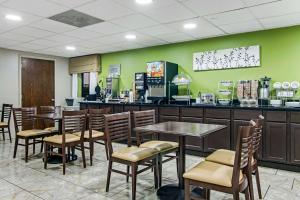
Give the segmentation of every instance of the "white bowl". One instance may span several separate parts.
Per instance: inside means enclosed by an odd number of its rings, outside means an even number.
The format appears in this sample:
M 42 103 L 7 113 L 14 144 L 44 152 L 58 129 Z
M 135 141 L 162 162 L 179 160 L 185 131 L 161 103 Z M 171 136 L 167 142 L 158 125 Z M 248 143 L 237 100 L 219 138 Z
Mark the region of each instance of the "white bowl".
M 275 107 L 280 107 L 282 104 L 282 100 L 270 100 L 270 105 L 271 105 Z
M 285 103 L 286 107 L 300 107 L 300 102 L 287 102 Z

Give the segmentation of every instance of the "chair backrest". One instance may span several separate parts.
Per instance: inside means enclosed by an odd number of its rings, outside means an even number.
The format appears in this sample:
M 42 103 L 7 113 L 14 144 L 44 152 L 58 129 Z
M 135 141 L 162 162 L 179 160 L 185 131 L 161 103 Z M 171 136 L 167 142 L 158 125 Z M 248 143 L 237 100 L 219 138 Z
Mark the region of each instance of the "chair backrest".
M 256 124 L 256 125 L 254 129 L 253 138 L 253 157 L 256 159 L 258 159 L 258 154 L 259 156 L 258 152 L 261 145 L 262 135 L 264 120 L 264 118 L 261 114 L 258 119 L 253 120 Z
M 62 114 L 62 125 L 63 145 L 65 142 L 65 134 L 67 133 L 69 134 L 81 132 L 81 140 L 83 140 L 86 124 L 86 122 L 87 114 L 85 110 L 80 110 L 82 111 L 63 111 Z
M 155 110 L 147 110 L 145 111 L 134 111 L 133 113 L 134 127 L 138 127 L 147 125 L 151 125 L 155 123 Z
M 22 108 L 14 108 L 13 111 L 14 120 L 15 128 L 16 133 L 20 131 L 20 129 L 23 130 L 30 130 L 35 128 L 35 121 L 32 115 L 35 115 L 37 112 L 37 108 L 35 107 L 24 107 Z
M 105 126 L 104 119 L 104 114 L 109 114 L 111 113 L 111 109 L 109 108 L 104 108 L 102 109 L 90 109 L 88 110 L 89 116 L 89 128 L 90 132 L 92 130 L 104 131 Z
M 105 136 L 107 141 L 109 153 L 110 156 L 113 152 L 112 142 L 123 141 L 127 141 L 127 145 L 131 147 L 131 129 L 130 112 L 125 112 L 121 113 L 104 115 L 105 127 Z
M 238 185 L 239 183 L 240 173 L 241 169 L 244 173 L 249 169 L 251 163 L 252 153 L 252 141 L 255 123 L 253 122 L 252 121 L 252 126 L 240 126 L 238 130 L 238 137 L 236 147 L 236 151 L 235 156 L 233 173 L 232 180 L 232 185 Z
M 144 111 L 134 111 L 133 114 L 133 121 L 134 127 L 138 127 L 155 124 L 155 110 L 148 110 Z M 154 139 L 155 136 L 153 132 L 147 131 L 148 132 L 142 131 L 144 132 L 139 131 L 137 132 L 136 133 L 137 145 L 139 145 L 142 143 L 143 143 L 144 138 L 142 137 L 150 134 L 152 135 L 152 139 Z
M 2 107 L 1 123 L 2 122 L 8 122 L 6 123 L 10 124 L 11 114 L 13 105 L 11 104 L 3 104 Z
M 54 114 L 56 110 L 56 107 L 54 106 L 40 106 L 40 114 Z M 53 127 L 55 124 L 54 120 L 46 119 L 43 120 L 44 128 Z

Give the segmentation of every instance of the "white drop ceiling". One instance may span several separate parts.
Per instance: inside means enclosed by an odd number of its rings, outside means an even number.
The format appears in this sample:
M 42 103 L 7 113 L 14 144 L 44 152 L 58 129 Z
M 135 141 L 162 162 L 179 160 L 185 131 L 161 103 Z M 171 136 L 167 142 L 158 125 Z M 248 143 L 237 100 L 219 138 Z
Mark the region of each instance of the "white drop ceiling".
M 0 47 L 5 48 L 38 53 L 68 57 L 99 53 L 105 53 L 165 44 L 246 32 L 291 26 L 300 24 L 300 0 L 155 0 L 149 5 L 137 5 L 134 0 L 0 0 Z M 47 18 L 69 10 L 73 9 L 104 20 L 104 22 L 80 28 L 51 20 Z M 23 20 L 19 22 L 5 20 L 5 14 L 12 14 L 21 16 Z M 197 28 L 192 30 L 183 30 L 183 23 L 192 22 L 197 24 Z M 135 34 L 138 39 L 131 41 L 125 40 L 125 34 Z M 68 45 L 76 46 L 76 51 L 71 52 L 64 49 Z

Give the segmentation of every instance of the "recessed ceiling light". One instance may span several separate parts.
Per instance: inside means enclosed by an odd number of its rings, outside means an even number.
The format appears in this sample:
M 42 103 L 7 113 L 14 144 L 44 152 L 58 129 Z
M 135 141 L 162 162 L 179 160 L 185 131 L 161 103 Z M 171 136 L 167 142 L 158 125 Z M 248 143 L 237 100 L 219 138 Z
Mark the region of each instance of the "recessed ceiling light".
M 183 25 L 184 29 L 195 29 L 197 26 L 197 24 L 193 23 L 187 23 Z
M 136 35 L 132 34 L 129 34 L 124 37 L 129 40 L 133 40 L 136 39 Z
M 66 50 L 71 51 L 75 51 L 76 49 L 76 47 L 74 46 L 66 46 L 66 48 L 65 46 Z
M 153 3 L 153 0 L 135 0 L 137 4 L 138 3 L 139 4 L 144 5 L 148 4 Z
M 5 17 L 7 20 L 16 21 L 22 21 L 22 17 L 17 15 L 16 15 L 9 14 L 5 15 Z

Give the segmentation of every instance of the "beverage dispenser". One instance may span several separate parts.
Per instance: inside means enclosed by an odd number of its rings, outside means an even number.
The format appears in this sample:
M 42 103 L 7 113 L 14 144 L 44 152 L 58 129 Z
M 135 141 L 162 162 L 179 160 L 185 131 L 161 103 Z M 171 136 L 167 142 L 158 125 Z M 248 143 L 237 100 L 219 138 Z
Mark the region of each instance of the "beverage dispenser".
M 178 94 L 178 87 L 176 86 L 172 87 L 168 87 L 174 76 L 178 75 L 178 64 L 168 62 L 164 61 L 157 61 L 155 62 L 148 62 L 147 65 L 147 82 L 149 93 L 148 100 L 150 100 L 153 102 L 160 102 L 162 101 L 167 102 L 169 98 L 170 97 Z

